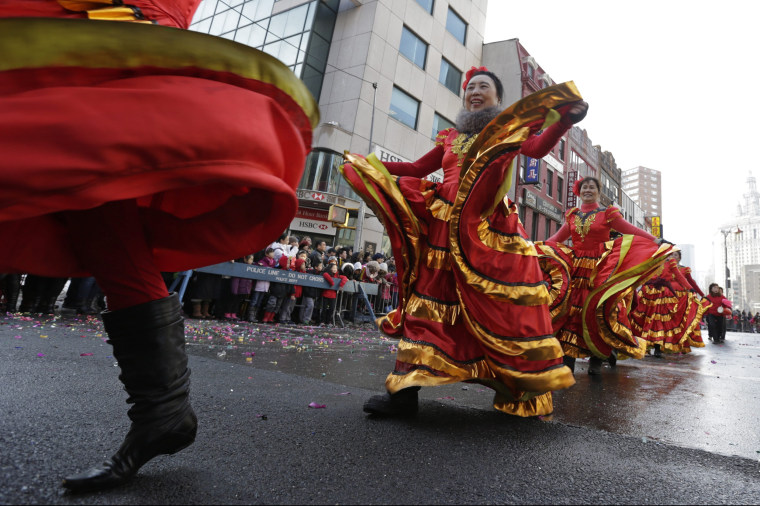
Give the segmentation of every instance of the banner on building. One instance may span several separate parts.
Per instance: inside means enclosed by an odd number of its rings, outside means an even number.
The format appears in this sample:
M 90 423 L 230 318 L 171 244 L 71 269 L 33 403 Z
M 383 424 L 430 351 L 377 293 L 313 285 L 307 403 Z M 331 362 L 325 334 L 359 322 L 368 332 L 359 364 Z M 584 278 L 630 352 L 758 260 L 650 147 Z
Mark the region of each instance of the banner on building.
M 568 171 L 566 179 L 566 209 L 570 209 L 577 206 L 577 198 L 573 191 L 574 184 L 578 177 L 578 171 Z
M 525 172 L 524 183 L 529 184 L 538 184 L 540 181 L 540 159 L 530 158 L 532 157 L 526 157 L 526 163 Z
M 652 232 L 651 230 L 652 235 L 658 238 L 663 238 L 662 232 L 661 217 L 659 216 L 651 216 L 651 224 Z
M 290 230 L 333 236 L 338 232 L 333 222 L 328 220 L 328 210 L 323 209 L 298 208 L 295 219 L 290 224 Z

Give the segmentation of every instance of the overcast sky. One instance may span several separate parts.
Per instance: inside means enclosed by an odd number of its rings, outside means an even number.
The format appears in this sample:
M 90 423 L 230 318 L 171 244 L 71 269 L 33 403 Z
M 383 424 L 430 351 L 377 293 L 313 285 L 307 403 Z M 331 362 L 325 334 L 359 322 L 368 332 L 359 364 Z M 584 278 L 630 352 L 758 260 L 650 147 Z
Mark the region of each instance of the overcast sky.
M 752 0 L 718 2 L 670 0 L 625 2 L 613 0 L 538 1 L 489 0 L 485 42 L 517 38 L 556 83 L 573 80 L 590 106 L 587 117 L 579 126 L 586 129 L 591 140 L 614 155 L 619 168 L 626 170 L 640 165 L 661 171 L 663 183 L 663 229 L 667 240 L 696 245 L 696 269 L 707 269 L 712 259 L 711 242 L 721 223 L 734 216 L 750 170 L 760 178 L 758 120 L 760 113 L 760 2 Z

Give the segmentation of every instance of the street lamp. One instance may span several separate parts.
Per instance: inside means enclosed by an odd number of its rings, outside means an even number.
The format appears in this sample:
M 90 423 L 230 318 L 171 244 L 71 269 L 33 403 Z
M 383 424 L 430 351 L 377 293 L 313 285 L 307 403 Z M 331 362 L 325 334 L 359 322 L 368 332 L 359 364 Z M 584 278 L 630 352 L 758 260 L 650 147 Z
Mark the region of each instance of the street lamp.
M 724 238 L 724 253 L 725 275 L 725 280 L 726 296 L 728 296 L 728 289 L 731 288 L 730 279 L 730 272 L 728 267 L 727 246 L 727 236 L 733 232 L 736 237 L 743 232 L 737 225 L 735 232 L 734 227 L 730 227 L 726 229 L 722 229 L 721 232 Z

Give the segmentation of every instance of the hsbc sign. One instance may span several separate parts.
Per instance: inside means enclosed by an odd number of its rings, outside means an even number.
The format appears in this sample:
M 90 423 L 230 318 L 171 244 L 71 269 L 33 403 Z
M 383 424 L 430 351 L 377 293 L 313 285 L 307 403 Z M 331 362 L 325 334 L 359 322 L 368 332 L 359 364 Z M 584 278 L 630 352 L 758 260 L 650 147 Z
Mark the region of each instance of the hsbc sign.
M 290 229 L 305 232 L 309 232 L 327 235 L 336 235 L 337 230 L 331 222 L 325 221 L 315 220 L 297 217 L 290 223 Z

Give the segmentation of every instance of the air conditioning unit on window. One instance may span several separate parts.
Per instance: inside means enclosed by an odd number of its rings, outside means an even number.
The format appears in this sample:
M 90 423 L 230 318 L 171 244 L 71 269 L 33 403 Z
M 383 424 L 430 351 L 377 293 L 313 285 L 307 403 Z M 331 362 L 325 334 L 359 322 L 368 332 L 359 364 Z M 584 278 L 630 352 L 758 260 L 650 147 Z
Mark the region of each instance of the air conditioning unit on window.
M 539 67 L 535 59 L 531 56 L 528 56 L 523 59 L 523 62 L 528 64 L 530 66 L 535 70 Z

